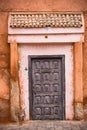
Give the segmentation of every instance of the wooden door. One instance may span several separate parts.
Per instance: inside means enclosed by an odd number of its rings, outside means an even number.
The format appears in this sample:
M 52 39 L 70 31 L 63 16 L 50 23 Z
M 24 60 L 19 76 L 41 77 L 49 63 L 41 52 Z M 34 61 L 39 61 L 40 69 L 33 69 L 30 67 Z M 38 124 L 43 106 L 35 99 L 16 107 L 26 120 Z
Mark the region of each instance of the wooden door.
M 64 77 L 64 68 L 65 64 L 64 61 L 64 57 L 63 55 L 61 56 L 29 56 L 29 79 L 30 103 L 30 115 L 31 119 L 39 120 L 52 119 L 56 119 L 61 120 L 65 118 L 65 100 Z

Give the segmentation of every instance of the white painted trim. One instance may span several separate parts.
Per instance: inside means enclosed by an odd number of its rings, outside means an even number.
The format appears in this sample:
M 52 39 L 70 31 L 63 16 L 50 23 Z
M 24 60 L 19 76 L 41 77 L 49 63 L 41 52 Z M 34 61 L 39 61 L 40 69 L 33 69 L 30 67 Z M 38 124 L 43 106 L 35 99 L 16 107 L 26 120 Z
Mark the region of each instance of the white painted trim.
M 22 90 L 21 97 L 22 102 L 21 107 L 24 111 L 25 110 L 26 117 L 25 120 L 29 120 L 30 119 L 29 114 L 29 108 L 30 110 L 29 105 L 29 81 L 28 70 L 27 72 L 28 68 L 28 55 L 65 55 L 65 114 L 66 120 L 72 120 L 74 116 L 74 108 L 73 104 L 74 98 L 74 94 L 73 77 L 73 44 L 33 44 L 35 45 L 29 44 L 19 44 L 19 65 L 20 67 L 19 72 L 20 82 L 21 92 Z M 27 67 L 27 71 L 26 69 Z
M 84 33 L 84 27 L 83 26 L 80 28 L 52 28 L 48 27 L 42 28 L 10 28 L 9 26 L 8 30 L 8 34 L 63 34 L 61 33 L 65 34 L 68 33 L 69 34 L 76 33 L 76 34 L 80 33 Z
M 84 42 L 84 35 L 82 34 L 73 34 L 69 35 L 71 34 L 65 34 L 67 35 L 63 34 L 61 35 L 8 35 L 8 43 L 10 43 L 10 41 L 15 40 L 16 40 L 17 43 L 63 43 L 61 42 L 66 43 L 79 42 L 80 41 Z

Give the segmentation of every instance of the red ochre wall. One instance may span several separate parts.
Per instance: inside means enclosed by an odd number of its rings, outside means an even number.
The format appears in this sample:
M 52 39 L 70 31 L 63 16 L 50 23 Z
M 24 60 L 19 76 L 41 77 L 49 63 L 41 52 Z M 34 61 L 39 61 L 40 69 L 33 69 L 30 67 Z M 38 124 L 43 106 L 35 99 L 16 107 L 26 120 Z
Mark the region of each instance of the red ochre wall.
M 48 11 L 46 12 L 50 11 L 53 12 L 57 11 L 62 12 L 66 11 L 71 12 L 80 12 L 80 11 L 84 13 L 85 23 L 85 41 L 83 44 L 83 78 L 83 82 L 84 92 L 83 90 L 84 98 L 84 111 L 85 115 L 84 117 L 86 120 L 87 116 L 87 0 L 0 0 L 0 122 L 10 121 L 10 85 L 10 62 L 10 49 L 8 43 L 7 44 L 8 38 L 8 20 L 9 12 L 13 12 L 20 11 L 18 12 L 25 11 L 31 12 Z

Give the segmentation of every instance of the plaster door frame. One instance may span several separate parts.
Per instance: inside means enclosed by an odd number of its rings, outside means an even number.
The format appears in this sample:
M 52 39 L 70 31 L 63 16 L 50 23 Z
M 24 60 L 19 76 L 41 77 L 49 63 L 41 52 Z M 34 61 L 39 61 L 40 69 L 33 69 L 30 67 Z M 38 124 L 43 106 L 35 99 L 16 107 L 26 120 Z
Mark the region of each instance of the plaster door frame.
M 83 25 L 81 28 L 63 28 L 58 30 L 58 28 L 53 29 L 53 28 L 46 28 L 42 29 L 40 28 L 34 29 L 35 28 L 30 29 L 26 28 L 27 29 L 18 28 L 14 28 L 14 29 L 10 27 L 10 20 L 11 14 L 9 15 L 8 28 L 8 43 L 10 43 L 10 63 L 11 81 L 11 116 L 12 120 L 17 121 L 19 120 L 19 116 L 20 118 L 20 119 L 23 114 L 23 110 L 20 109 L 20 101 L 21 97 L 20 97 L 19 74 L 19 67 L 18 61 L 19 63 L 18 45 L 23 43 L 29 45 L 27 44 L 39 43 L 43 44 L 46 43 L 50 44 L 55 43 L 57 44 L 62 43 L 66 44 L 67 43 L 71 43 L 73 44 L 74 52 L 74 89 L 74 99 L 75 115 L 75 119 L 83 119 L 83 75 L 82 71 L 83 67 L 83 51 L 84 33 L 84 24 Z M 80 111 L 80 116 L 79 114 Z M 84 23 L 84 20 L 83 22 Z M 41 32 L 43 33 L 40 33 Z

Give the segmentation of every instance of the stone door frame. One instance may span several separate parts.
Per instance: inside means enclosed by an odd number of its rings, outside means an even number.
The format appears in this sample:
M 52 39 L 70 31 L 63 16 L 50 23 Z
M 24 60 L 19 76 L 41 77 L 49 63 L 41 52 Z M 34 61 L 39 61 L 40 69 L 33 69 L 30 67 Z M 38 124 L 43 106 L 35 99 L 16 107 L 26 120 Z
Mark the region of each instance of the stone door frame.
M 17 121 L 22 120 L 23 111 L 21 110 L 20 105 L 20 90 L 19 79 L 20 81 L 19 75 L 19 71 L 18 60 L 19 56 L 18 51 L 18 44 L 27 43 L 25 44 L 36 43 L 42 43 L 40 44 L 49 43 L 73 43 L 74 53 L 74 91 L 74 99 L 75 115 L 75 119 L 79 119 L 79 120 L 83 119 L 83 51 L 84 33 L 84 25 L 82 22 L 83 26 L 80 28 L 71 28 L 67 29 L 63 28 L 58 30 L 56 27 L 55 30 L 51 28 L 47 28 L 47 30 L 36 28 L 38 29 L 33 29 L 32 27 L 30 31 L 28 28 L 23 29 L 19 28 L 21 27 L 12 29 L 12 27 L 10 27 L 10 20 L 11 14 L 9 15 L 8 26 L 8 43 L 10 43 L 10 68 L 11 80 L 10 78 L 11 83 L 10 98 L 10 102 L 11 118 L 13 121 Z M 83 17 L 83 15 L 81 12 L 81 16 Z M 43 33 L 40 33 L 41 32 Z

